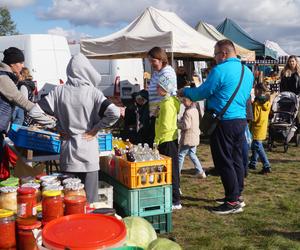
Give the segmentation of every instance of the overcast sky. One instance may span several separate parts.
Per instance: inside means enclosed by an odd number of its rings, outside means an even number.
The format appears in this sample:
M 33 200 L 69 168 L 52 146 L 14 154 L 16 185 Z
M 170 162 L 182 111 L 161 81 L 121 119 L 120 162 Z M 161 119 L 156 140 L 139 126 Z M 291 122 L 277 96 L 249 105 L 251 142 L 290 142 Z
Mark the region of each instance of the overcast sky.
M 7 6 L 10 10 L 14 21 L 16 22 L 18 31 L 25 34 L 34 33 L 43 33 L 60 34 L 68 37 L 69 41 L 73 39 L 77 40 L 81 37 L 100 37 L 117 31 L 125 26 L 142 13 L 147 7 L 152 6 L 159 9 L 167 11 L 173 11 L 186 22 L 194 27 L 200 20 L 211 24 L 215 26 L 222 22 L 226 17 L 231 18 L 250 34 L 255 39 L 261 42 L 268 40 L 276 41 L 287 53 L 300 55 L 300 0 L 194 0 L 112 0 L 1 0 L 0 5 Z

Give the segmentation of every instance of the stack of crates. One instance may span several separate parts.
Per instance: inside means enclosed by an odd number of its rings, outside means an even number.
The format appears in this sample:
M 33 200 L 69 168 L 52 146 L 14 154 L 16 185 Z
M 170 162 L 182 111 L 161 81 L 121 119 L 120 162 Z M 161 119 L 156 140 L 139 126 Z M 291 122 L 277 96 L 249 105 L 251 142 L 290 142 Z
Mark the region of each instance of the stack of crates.
M 119 214 L 123 216 L 139 216 L 144 218 L 150 222 L 158 233 L 164 233 L 172 231 L 172 187 L 171 158 L 164 156 L 159 160 L 136 162 L 130 162 L 120 157 L 111 156 L 101 159 L 100 168 L 102 171 L 100 175 L 101 179 L 113 186 L 113 196 L 114 206 Z M 149 171 L 151 167 L 152 171 Z

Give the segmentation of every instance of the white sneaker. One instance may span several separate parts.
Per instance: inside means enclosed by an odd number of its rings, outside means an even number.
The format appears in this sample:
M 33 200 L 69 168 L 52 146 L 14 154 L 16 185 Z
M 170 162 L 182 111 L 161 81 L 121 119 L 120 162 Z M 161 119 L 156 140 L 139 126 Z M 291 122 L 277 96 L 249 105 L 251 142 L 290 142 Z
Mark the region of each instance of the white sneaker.
M 201 179 L 205 179 L 207 177 L 204 171 L 200 173 L 197 173 L 197 177 Z
M 172 205 L 172 210 L 178 210 L 182 209 L 182 205 L 180 204 L 176 205 Z

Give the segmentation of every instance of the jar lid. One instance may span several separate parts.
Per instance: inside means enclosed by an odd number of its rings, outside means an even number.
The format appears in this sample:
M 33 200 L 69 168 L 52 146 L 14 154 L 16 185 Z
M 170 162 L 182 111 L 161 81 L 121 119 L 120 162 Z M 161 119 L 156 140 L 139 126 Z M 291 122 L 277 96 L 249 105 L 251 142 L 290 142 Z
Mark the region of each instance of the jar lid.
M 63 193 L 59 190 L 47 190 L 42 192 L 43 196 L 50 197 L 58 196 L 62 194 Z
M 10 210 L 2 209 L 0 209 L 0 218 L 3 218 L 13 216 L 14 212 Z
M 84 184 L 82 183 L 75 183 L 71 182 L 65 185 L 65 189 L 74 190 L 74 191 L 84 189 Z
M 18 194 L 24 194 L 22 195 L 30 194 L 34 194 L 36 191 L 36 189 L 31 187 L 21 187 L 17 189 Z
M 46 182 L 42 182 L 42 186 L 44 187 L 49 185 L 56 186 L 60 186 L 61 184 L 62 183 L 58 180 L 54 180 L 52 181 Z
M 34 177 L 38 180 L 42 179 L 40 178 L 47 175 L 44 173 L 37 175 Z
M 66 245 L 71 249 L 98 249 L 115 247 L 120 246 L 123 244 L 126 238 L 126 230 L 124 222 L 114 218 L 116 217 L 97 214 L 75 214 L 73 215 L 64 216 L 51 221 L 44 226 L 42 233 L 42 238 L 44 246 L 50 249 L 64 249 Z
M 116 214 L 116 210 L 113 208 L 97 208 L 99 209 L 95 209 L 92 213 L 97 214 L 103 214 L 110 215 L 114 215 Z
M 45 175 L 46 176 L 41 176 L 40 179 L 42 182 L 52 182 L 57 181 L 57 176 Z
M 36 189 L 36 190 L 40 188 L 40 184 L 38 183 L 25 183 L 20 186 L 22 187 L 31 187 Z
M 64 197 L 64 201 L 68 203 L 74 204 L 77 203 L 81 203 L 86 202 L 86 198 L 85 196 L 75 195 L 74 196 L 70 196 Z
M 63 180 L 63 185 L 67 185 L 69 183 L 73 183 L 77 184 L 78 182 L 78 184 L 82 182 L 81 181 L 79 178 L 68 178 Z
M 4 193 L 8 193 L 15 192 L 17 191 L 18 187 L 12 186 L 5 186 L 7 187 L 2 187 L 0 188 L 0 192 Z
M 0 182 L 0 186 L 2 187 L 9 186 L 18 186 L 19 182 L 19 179 L 15 177 L 11 177 L 5 180 Z
M 42 223 L 40 221 L 36 221 L 34 224 L 26 225 L 18 224 L 17 222 L 17 227 L 18 229 L 27 230 L 39 229 L 41 227 Z
M 63 190 L 63 186 L 59 185 L 48 185 L 43 187 L 43 191 L 55 190 L 56 191 L 62 191 Z

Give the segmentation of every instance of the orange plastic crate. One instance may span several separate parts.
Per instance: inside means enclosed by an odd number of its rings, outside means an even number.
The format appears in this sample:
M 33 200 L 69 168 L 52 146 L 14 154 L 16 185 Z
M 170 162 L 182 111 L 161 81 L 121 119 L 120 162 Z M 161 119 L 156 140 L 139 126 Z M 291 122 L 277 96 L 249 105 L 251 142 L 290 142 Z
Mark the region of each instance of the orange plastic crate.
M 137 162 L 129 162 L 123 158 L 114 156 L 106 158 L 102 160 L 100 165 L 100 169 L 111 176 L 130 189 L 148 187 L 159 186 L 161 185 L 172 184 L 172 169 L 171 158 L 161 155 L 162 159 L 158 160 L 147 161 Z M 158 172 L 156 168 L 162 165 L 162 172 Z M 142 174 L 141 172 L 141 168 L 146 168 L 147 172 Z M 155 171 L 150 173 L 150 167 L 154 167 Z

